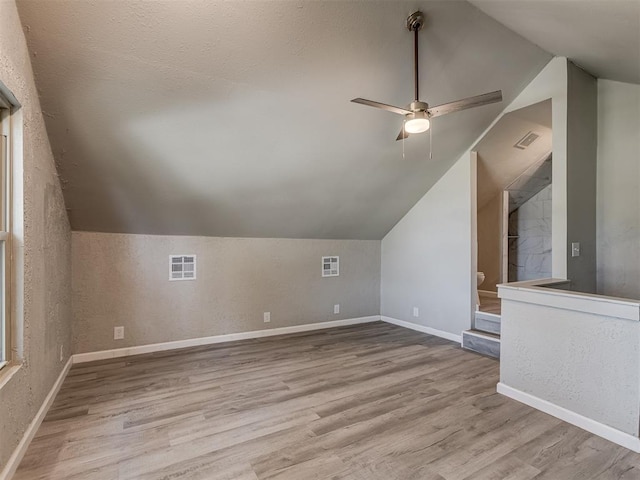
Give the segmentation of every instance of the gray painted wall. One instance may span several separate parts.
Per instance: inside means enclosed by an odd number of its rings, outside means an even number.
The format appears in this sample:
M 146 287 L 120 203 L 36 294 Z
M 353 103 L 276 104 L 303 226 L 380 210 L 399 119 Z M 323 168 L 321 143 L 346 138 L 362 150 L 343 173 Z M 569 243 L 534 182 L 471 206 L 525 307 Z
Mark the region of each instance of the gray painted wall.
M 232 333 L 375 315 L 379 315 L 380 295 L 380 241 L 339 240 L 267 239 L 139 235 L 74 232 L 72 236 L 73 334 L 75 353 L 94 351 Z M 170 254 L 197 254 L 197 281 L 168 281 L 168 263 Z M 338 255 L 340 259 L 340 277 L 321 278 L 321 256 Z M 125 326 L 125 340 L 113 340 L 113 326 Z M 263 312 L 271 312 L 271 323 L 263 323 Z M 340 304 L 340 314 L 333 314 L 334 304 Z
M 598 293 L 606 295 L 640 299 L 640 195 L 638 187 L 640 182 L 640 86 L 603 80 L 598 80 L 598 181 L 597 204 L 598 240 L 597 245 Z
M 552 240 L 552 186 L 550 184 L 526 202 L 516 210 L 509 215 L 509 236 L 518 236 L 509 240 L 509 281 L 521 281 L 548 278 L 552 276 L 551 244 Z
M 24 306 L 22 319 L 17 318 L 17 327 L 13 332 L 18 338 L 14 345 L 18 350 L 22 362 L 19 368 L 8 367 L 0 371 L 0 454 L 0 470 L 4 466 L 28 427 L 69 357 L 71 352 L 70 243 L 70 231 L 61 191 L 42 116 L 21 24 L 13 1 L 0 1 L 0 79 L 13 93 L 21 104 L 20 114 L 23 120 L 23 184 L 14 187 L 24 189 L 24 226 L 17 225 L 14 244 L 19 254 L 24 253 L 23 278 L 16 291 L 23 289 Z M 61 345 L 63 360 L 59 358 Z M 18 174 L 21 166 L 15 165 Z
M 456 163 L 442 178 L 409 212 L 382 241 L 381 315 L 433 328 L 457 335 L 469 327 L 471 315 L 471 166 L 468 156 Z M 413 307 L 419 307 L 419 317 L 413 317 Z
M 638 322 L 566 309 L 548 306 L 503 299 L 502 306 L 500 381 L 509 386 L 632 435 L 638 436 L 638 420 L 640 413 L 638 372 L 640 368 L 640 344 L 638 332 Z
M 572 286 L 575 290 L 595 293 L 596 289 L 596 193 L 597 157 L 597 80 L 570 62 L 568 67 L 567 124 L 567 161 L 566 165 L 567 195 L 567 276 L 572 282 Z M 581 253 L 579 257 L 571 257 L 571 242 L 580 242 Z
M 382 240 L 381 314 L 387 316 L 460 335 L 461 331 L 470 327 L 472 312 L 475 302 L 476 238 L 472 212 L 475 205 L 475 170 L 470 163 L 471 150 L 469 148 L 450 169 Z M 551 98 L 553 107 L 553 152 L 555 169 L 565 166 L 566 116 L 566 58 L 557 57 L 553 59 L 504 111 L 510 112 Z M 554 179 L 559 178 L 559 185 L 554 185 L 554 198 L 558 200 L 554 210 L 554 219 L 560 228 L 554 230 L 559 246 L 553 250 L 562 255 L 562 262 L 557 262 L 558 274 L 564 274 L 566 261 L 564 257 L 566 243 L 563 235 L 565 223 L 563 173 L 554 171 Z M 419 306 L 420 318 L 412 317 L 413 306 Z M 484 132 L 475 144 L 488 132 Z

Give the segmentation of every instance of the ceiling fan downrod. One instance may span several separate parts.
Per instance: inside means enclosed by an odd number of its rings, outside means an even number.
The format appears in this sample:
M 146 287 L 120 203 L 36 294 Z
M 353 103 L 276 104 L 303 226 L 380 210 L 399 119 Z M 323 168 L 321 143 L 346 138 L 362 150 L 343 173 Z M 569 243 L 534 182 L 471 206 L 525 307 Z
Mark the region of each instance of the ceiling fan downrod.
M 419 38 L 419 31 L 424 27 L 424 17 L 421 11 L 416 11 L 407 18 L 407 23 L 406 25 L 408 30 L 414 33 L 414 81 L 415 87 L 414 91 L 415 102 L 419 102 L 419 64 L 418 60 Z
M 404 108 L 358 97 L 351 100 L 352 102 L 388 111 L 392 113 L 404 116 L 403 127 L 395 140 L 403 140 L 411 134 L 425 132 L 430 129 L 430 119 L 438 116 L 502 101 L 502 94 L 501 90 L 462 99 L 432 107 L 428 103 L 419 101 L 419 91 L 418 46 L 419 32 L 425 24 L 425 18 L 422 12 L 416 11 L 407 18 L 406 26 L 408 30 L 414 34 L 414 80 L 415 84 L 414 93 L 414 101 Z

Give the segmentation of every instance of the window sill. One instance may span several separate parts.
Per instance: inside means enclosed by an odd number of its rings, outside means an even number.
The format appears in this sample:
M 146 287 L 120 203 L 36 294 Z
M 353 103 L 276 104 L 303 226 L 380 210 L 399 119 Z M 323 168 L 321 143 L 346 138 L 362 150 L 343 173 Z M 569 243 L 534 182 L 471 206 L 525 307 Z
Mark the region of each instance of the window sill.
M 21 363 L 14 364 L 5 362 L 4 365 L 0 366 L 0 390 L 7 384 L 20 369 L 22 365 Z

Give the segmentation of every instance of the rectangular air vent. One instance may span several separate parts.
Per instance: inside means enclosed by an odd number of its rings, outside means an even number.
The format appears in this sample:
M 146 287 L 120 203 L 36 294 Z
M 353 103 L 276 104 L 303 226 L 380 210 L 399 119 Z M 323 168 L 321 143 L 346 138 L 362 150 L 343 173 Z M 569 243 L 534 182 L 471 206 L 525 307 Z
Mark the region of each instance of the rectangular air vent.
M 170 281 L 181 280 L 196 280 L 196 255 L 170 255 L 170 266 L 169 279 Z
M 540 135 L 536 133 L 530 131 L 515 144 L 514 147 L 515 148 L 519 149 L 524 150 L 528 147 L 540 137 Z
M 325 277 L 339 276 L 339 257 L 335 256 L 327 256 L 322 258 L 322 276 Z

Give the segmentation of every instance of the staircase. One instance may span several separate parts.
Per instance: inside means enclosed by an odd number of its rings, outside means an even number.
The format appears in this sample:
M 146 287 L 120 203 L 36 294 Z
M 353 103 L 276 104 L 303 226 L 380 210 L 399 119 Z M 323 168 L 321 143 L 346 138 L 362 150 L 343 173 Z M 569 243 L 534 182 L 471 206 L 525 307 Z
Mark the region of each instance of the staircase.
M 475 312 L 475 328 L 463 332 L 462 337 L 462 348 L 495 358 L 500 358 L 500 328 L 501 316 L 494 314 L 478 311 Z

